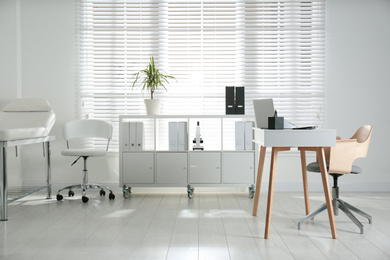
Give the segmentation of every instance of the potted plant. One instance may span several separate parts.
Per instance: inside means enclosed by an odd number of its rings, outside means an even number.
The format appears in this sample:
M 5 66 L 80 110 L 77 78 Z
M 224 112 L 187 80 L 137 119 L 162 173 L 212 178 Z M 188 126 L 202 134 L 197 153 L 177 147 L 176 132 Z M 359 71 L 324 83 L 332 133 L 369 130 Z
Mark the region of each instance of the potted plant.
M 154 99 L 154 93 L 157 88 L 161 86 L 167 91 L 165 84 L 169 84 L 168 79 L 176 79 L 173 76 L 165 74 L 156 68 L 153 56 L 151 56 L 150 61 L 146 68 L 134 74 L 135 79 L 132 85 L 132 88 L 137 87 L 142 87 L 142 91 L 150 92 L 150 99 L 146 99 L 144 100 L 146 108 L 147 115 L 155 115 L 159 114 L 159 110 L 161 102 L 161 99 Z

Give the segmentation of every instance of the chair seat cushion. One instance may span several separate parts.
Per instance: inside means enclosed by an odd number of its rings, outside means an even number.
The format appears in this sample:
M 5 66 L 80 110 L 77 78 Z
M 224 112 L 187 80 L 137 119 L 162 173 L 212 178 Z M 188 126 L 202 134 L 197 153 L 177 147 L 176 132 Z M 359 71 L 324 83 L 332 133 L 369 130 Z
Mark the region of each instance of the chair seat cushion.
M 317 162 L 313 162 L 309 164 L 308 163 L 307 168 L 306 166 L 307 171 L 314 172 L 321 172 L 319 163 Z M 355 165 L 352 166 L 351 174 L 358 174 L 362 172 L 362 169 L 359 167 Z M 327 162 L 327 170 L 329 169 L 329 165 Z M 332 173 L 330 172 L 329 172 L 330 174 Z
M 0 141 L 10 141 L 23 139 L 36 138 L 48 136 L 55 122 L 55 115 L 53 111 L 45 112 L 6 112 L 0 111 Z
M 61 154 L 65 156 L 87 156 L 92 157 L 99 156 L 103 156 L 108 152 L 104 149 L 68 149 L 62 151 Z

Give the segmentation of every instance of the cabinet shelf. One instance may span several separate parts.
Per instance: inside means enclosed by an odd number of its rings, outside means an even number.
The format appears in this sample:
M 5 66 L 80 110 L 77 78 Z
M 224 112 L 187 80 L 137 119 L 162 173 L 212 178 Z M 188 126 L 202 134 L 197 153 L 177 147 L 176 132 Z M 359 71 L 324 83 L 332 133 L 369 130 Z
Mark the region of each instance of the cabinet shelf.
M 187 185 L 188 193 L 192 195 L 193 189 L 191 185 L 208 187 L 235 186 L 250 186 L 253 194 L 253 185 L 255 181 L 255 158 L 257 158 L 257 150 L 253 147 L 248 150 L 239 150 L 235 149 L 236 122 L 243 121 L 253 122 L 254 117 L 246 115 L 159 115 L 152 116 L 131 115 L 119 115 L 119 146 L 120 186 L 124 188 L 124 193 L 131 187 L 178 187 Z M 169 126 L 170 122 L 184 122 L 186 149 L 173 150 L 169 140 L 170 131 Z M 195 137 L 197 123 L 199 122 L 203 141 L 204 150 L 192 150 L 193 145 L 192 141 Z M 138 130 L 136 137 L 141 144 L 133 145 L 129 137 L 129 128 Z M 136 123 L 141 123 L 142 127 L 137 128 Z

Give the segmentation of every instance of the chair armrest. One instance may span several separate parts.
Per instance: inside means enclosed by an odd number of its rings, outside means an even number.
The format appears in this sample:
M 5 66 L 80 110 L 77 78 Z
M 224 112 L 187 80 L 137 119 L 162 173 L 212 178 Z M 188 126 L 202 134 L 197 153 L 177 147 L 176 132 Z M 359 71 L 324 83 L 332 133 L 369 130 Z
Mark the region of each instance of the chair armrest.
M 351 172 L 352 168 L 353 161 L 358 158 L 357 153 L 358 144 L 356 139 L 341 139 L 336 141 L 336 146 L 330 148 L 329 163 L 329 173 L 338 173 L 343 174 Z

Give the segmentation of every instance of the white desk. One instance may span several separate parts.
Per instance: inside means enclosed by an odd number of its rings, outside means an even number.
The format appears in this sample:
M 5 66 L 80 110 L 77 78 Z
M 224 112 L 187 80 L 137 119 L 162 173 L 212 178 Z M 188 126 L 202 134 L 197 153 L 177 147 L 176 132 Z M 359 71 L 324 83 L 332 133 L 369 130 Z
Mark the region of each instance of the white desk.
M 298 130 L 285 129 L 281 130 L 272 130 L 255 128 L 255 142 L 261 146 L 260 151 L 255 194 L 253 209 L 253 216 L 256 216 L 258 207 L 263 170 L 266 150 L 267 147 L 272 147 L 270 173 L 268 195 L 266 219 L 265 232 L 264 238 L 269 239 L 269 234 L 271 219 L 273 196 L 275 176 L 277 157 L 278 152 L 290 150 L 291 147 L 309 147 L 316 151 L 321 169 L 321 174 L 324 192 L 328 211 L 328 215 L 332 234 L 332 238 L 336 239 L 337 237 L 330 191 L 328 181 L 328 177 L 325 156 L 324 147 L 336 146 L 336 130 L 332 129 Z M 304 155 L 304 151 L 301 151 L 301 159 L 304 189 L 306 212 L 309 215 L 308 193 L 306 171 L 306 161 Z

